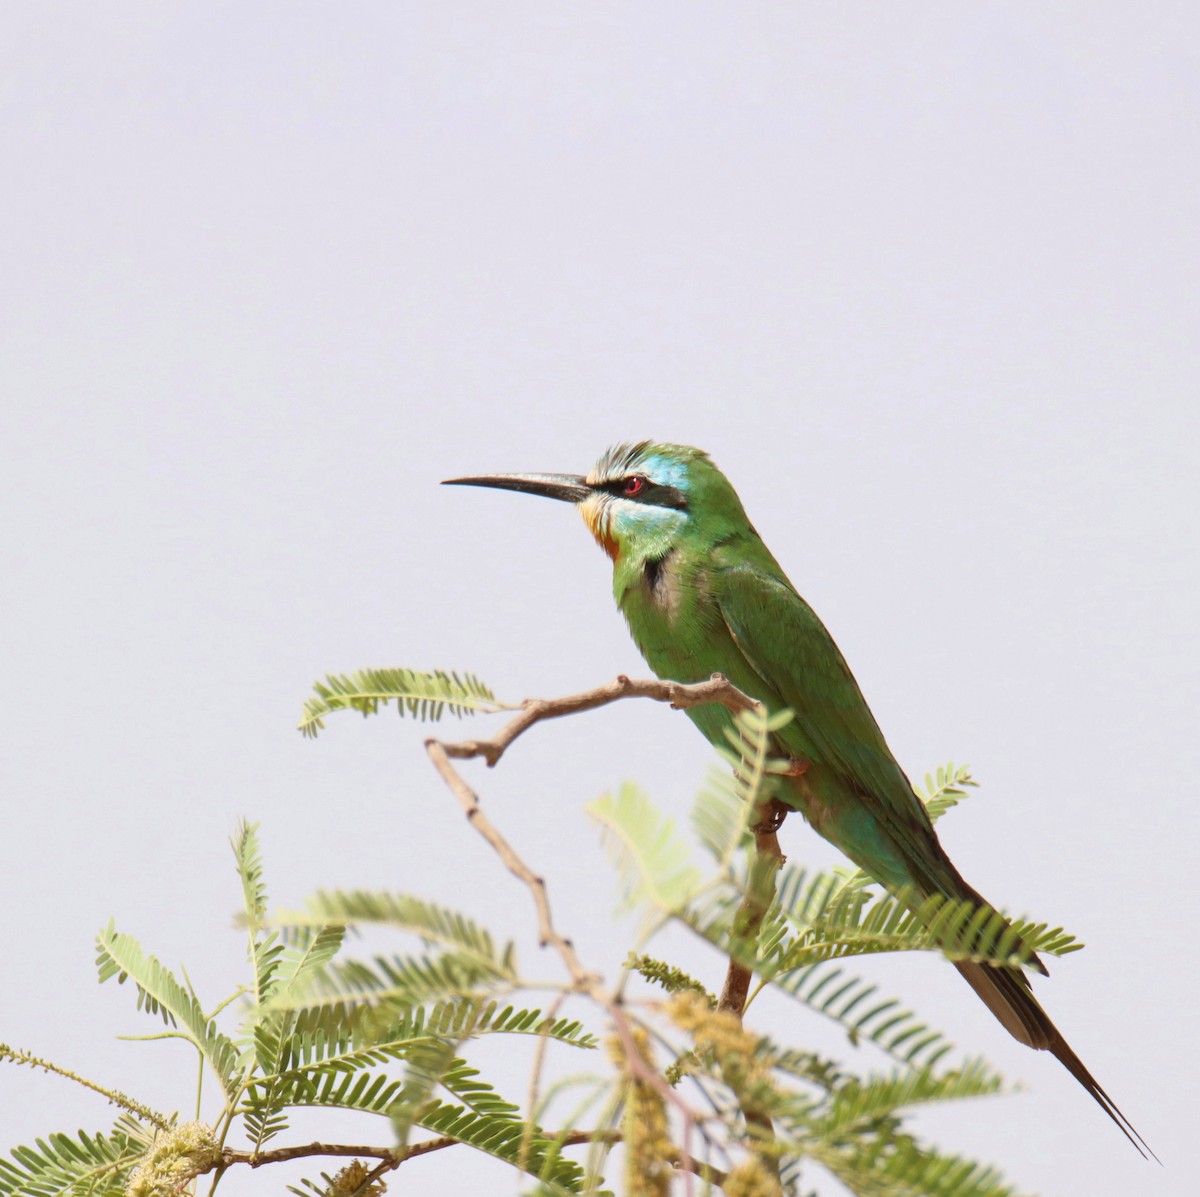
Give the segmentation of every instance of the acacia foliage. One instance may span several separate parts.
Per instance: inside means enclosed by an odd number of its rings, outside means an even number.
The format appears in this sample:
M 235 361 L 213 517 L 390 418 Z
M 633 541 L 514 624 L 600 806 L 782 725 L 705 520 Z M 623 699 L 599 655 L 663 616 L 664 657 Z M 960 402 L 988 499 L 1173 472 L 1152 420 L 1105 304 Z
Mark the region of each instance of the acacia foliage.
M 1007 1197 L 1015 1192 L 995 1168 L 940 1151 L 912 1130 L 912 1114 L 936 1103 L 979 1099 L 1002 1091 L 1003 1080 L 984 1060 L 961 1057 L 934 1027 L 846 967 L 854 955 L 935 950 L 953 957 L 1020 965 L 1032 951 L 1062 954 L 1082 946 L 1060 928 L 1023 920 L 1008 934 L 990 910 L 883 893 L 858 871 L 783 869 L 771 907 L 753 937 L 742 934 L 736 915 L 752 881 L 752 814 L 773 787 L 772 735 L 784 717 L 752 713 L 740 715 L 726 757 L 694 804 L 690 836 L 629 784 L 587 807 L 611 851 L 621 904 L 642 916 L 623 971 L 604 992 L 626 994 L 639 977 L 649 1000 L 606 1005 L 567 978 L 548 1001 L 544 977 L 532 983 L 518 962 L 514 926 L 491 927 L 414 895 L 375 891 L 318 891 L 302 910 L 271 915 L 257 828 L 243 821 L 231 842 L 241 884 L 248 973 L 241 987 L 210 1005 L 177 973 L 109 923 L 97 936 L 98 979 L 130 985 L 140 1010 L 196 1050 L 204 1079 L 198 1098 L 192 1069 L 179 1077 L 179 1107 L 162 1111 L 23 1051 L 0 1045 L 0 1059 L 47 1069 L 95 1090 L 119 1108 L 116 1124 L 102 1132 L 53 1133 L 0 1159 L 0 1197 L 88 1194 L 140 1197 L 215 1188 L 236 1165 L 269 1163 L 297 1145 L 289 1121 L 298 1108 L 359 1111 L 378 1146 L 338 1169 L 315 1151 L 310 1175 L 291 1191 L 309 1197 L 379 1194 L 406 1160 L 431 1150 L 481 1152 L 513 1171 L 511 1190 L 541 1194 L 667 1193 L 687 1169 L 699 1191 L 805 1195 L 822 1192 L 829 1176 L 854 1193 L 910 1197 Z M 388 703 L 416 718 L 506 710 L 476 678 L 390 669 L 327 680 L 305 710 L 307 735 L 338 708 L 372 714 Z M 746 1021 L 716 1010 L 710 983 L 651 953 L 653 939 L 671 924 L 685 928 L 710 947 L 714 976 L 733 958 L 754 971 Z M 845 1030 L 846 1052 L 834 1060 L 756 1024 L 754 1000 L 772 990 Z M 514 1101 L 470 1061 L 475 1043 L 497 1035 L 526 1052 L 534 1083 Z M 964 798 L 974 783 L 966 769 L 950 765 L 927 777 L 920 795 L 935 819 Z M 399 933 L 406 947 L 365 956 L 347 951 L 361 931 Z M 540 1082 L 551 1052 L 581 1057 L 566 1081 Z M 616 1143 L 623 1143 L 622 1176 L 613 1173 Z M 378 1136 L 379 1114 L 389 1119 L 391 1134 Z

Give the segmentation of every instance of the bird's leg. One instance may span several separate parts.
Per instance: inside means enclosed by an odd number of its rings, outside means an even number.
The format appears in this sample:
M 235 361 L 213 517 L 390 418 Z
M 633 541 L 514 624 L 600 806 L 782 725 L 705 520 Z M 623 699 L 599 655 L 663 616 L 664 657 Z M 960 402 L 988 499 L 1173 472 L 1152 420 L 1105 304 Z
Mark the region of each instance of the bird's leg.
M 753 825 L 752 829 L 756 835 L 774 835 L 778 830 L 792 808 L 777 798 L 772 798 L 768 803 L 764 803 L 759 807 L 760 819 Z
M 752 827 L 756 834 L 775 834 L 792 808 L 777 798 L 772 798 L 769 803 L 759 806 L 760 820 Z M 770 770 L 777 776 L 792 777 L 800 777 L 808 771 L 808 762 L 794 756 L 788 756 L 781 762 L 782 767 Z

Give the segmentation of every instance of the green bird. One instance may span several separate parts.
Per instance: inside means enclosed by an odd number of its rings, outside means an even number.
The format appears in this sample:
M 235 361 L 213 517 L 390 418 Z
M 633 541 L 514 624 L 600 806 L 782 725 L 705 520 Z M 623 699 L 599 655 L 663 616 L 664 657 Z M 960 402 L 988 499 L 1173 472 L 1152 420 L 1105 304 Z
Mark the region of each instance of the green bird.
M 821 835 L 889 890 L 987 904 L 947 858 L 923 805 L 889 747 L 837 645 L 808 603 L 800 596 L 750 522 L 734 488 L 705 452 L 691 447 L 645 442 L 611 447 L 587 476 L 552 474 L 498 474 L 450 479 L 448 483 L 515 490 L 574 503 L 612 561 L 614 596 L 639 650 L 657 676 L 690 684 L 719 673 L 770 710 L 791 709 L 795 718 L 775 734 L 782 754 L 795 758 L 803 772 L 785 779 L 785 800 Z M 1077 1056 L 1039 1004 L 1022 969 L 955 960 L 955 967 L 1011 1035 L 1028 1047 L 1050 1051 L 1084 1087 L 1140 1151 L 1150 1149 Z M 710 742 L 722 746 L 732 718 L 727 709 L 712 703 L 686 712 Z M 1035 955 L 1028 964 L 1042 974 L 1048 970 Z

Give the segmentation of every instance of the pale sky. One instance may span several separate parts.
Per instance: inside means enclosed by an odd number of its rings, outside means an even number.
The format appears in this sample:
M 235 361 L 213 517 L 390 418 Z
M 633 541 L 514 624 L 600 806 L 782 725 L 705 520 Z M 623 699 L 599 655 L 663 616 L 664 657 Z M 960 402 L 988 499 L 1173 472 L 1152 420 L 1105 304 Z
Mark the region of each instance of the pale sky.
M 295 906 L 320 885 L 404 889 L 521 931 L 526 971 L 556 977 L 556 961 L 538 958 L 527 896 L 469 832 L 424 759 L 419 725 L 343 716 L 314 744 L 293 729 L 314 678 L 371 664 L 474 670 L 506 698 L 561 694 L 644 669 L 611 602 L 607 563 L 568 507 L 509 494 L 438 489 L 453 474 L 524 469 L 583 472 L 610 442 L 648 437 L 701 445 L 727 470 L 766 541 L 835 634 L 903 766 L 917 776 L 949 759 L 971 763 L 984 788 L 943 824 L 943 841 L 966 878 L 1000 906 L 1065 926 L 1088 943 L 1036 990 L 1070 1042 L 1164 1161 L 1146 1165 L 1059 1065 L 1012 1042 L 942 960 L 888 958 L 865 968 L 968 1051 L 987 1054 L 1024 1093 L 923 1115 L 919 1128 L 937 1143 L 998 1163 L 1023 1191 L 1067 1197 L 1189 1193 L 1198 1092 L 1195 951 L 1197 646 L 1195 628 L 1200 20 L 1193 5 L 683 3 L 9 4 L 0 16 L 1 560 L 7 974 L 0 1037 L 163 1107 L 189 1103 L 195 1064 L 181 1046 L 116 1042 L 153 1029 L 126 988 L 96 987 L 92 937 L 110 917 L 172 967 L 183 962 L 210 1007 L 243 978 L 243 941 L 230 922 L 241 898 L 227 843 L 240 814 L 260 821 L 274 903 Z M 587 961 L 612 972 L 628 942 L 610 917 L 617 890 L 584 804 L 631 777 L 682 818 L 711 752 L 679 715 L 631 705 L 539 730 L 479 784 L 495 820 L 546 875 L 557 915 Z M 109 1106 L 64 1081 L 0 1066 L 0 1147 L 112 1121 Z M 516 1192 L 515 1175 L 461 1151 L 395 1173 L 395 1192 Z M 777 1037 L 876 1066 L 799 1006 L 763 1007 Z M 828 865 L 834 853 L 795 818 L 783 833 L 792 860 Z M 282 1190 L 269 1171 L 222 1182 L 231 1197 Z

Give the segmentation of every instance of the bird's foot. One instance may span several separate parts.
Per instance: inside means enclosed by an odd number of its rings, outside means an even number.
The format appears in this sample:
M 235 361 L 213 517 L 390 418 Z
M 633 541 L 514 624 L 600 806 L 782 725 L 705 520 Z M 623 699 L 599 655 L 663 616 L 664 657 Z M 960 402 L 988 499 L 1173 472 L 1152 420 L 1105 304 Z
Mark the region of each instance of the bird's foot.
M 789 813 L 791 808 L 777 798 L 773 798 L 765 810 L 764 815 L 753 828 L 754 834 L 772 834 L 776 833 Z

